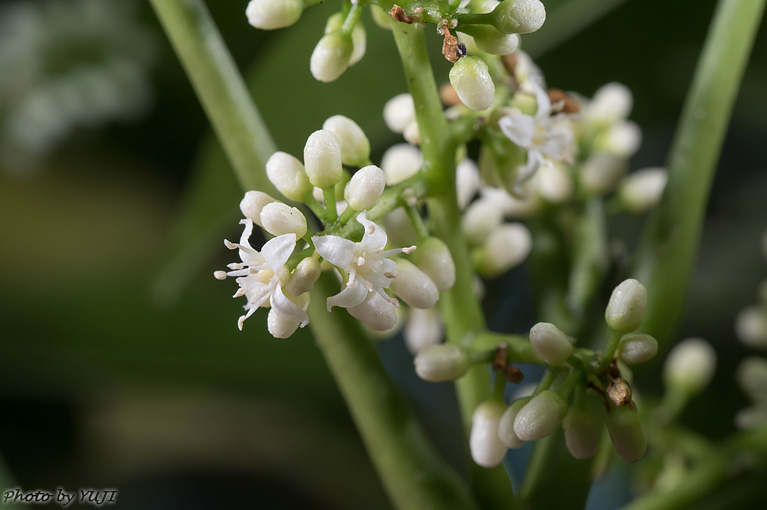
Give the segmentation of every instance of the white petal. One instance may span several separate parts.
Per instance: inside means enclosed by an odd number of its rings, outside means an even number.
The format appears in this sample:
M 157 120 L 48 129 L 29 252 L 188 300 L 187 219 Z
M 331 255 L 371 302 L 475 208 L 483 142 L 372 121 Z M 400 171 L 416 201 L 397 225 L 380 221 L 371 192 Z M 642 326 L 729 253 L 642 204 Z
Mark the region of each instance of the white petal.
M 330 235 L 312 237 L 312 241 L 316 249 L 323 258 L 332 264 L 342 269 L 349 270 L 356 249 L 357 243 L 338 236 Z
M 537 104 L 537 108 L 535 118 L 539 121 L 550 118 L 551 112 L 551 103 L 546 90 L 540 83 L 536 83 L 535 87 L 535 93 Z
M 300 323 L 301 327 L 306 326 L 309 322 L 309 317 L 306 311 L 285 296 L 280 285 L 277 285 L 273 294 L 272 294 L 270 302 L 273 310 L 280 314 L 283 317 Z
M 347 309 L 351 315 L 365 323 L 368 327 L 376 331 L 385 331 L 389 330 L 395 326 L 397 322 L 397 317 L 395 305 L 388 301 L 377 292 L 370 292 L 365 300 L 357 306 Z
M 249 239 L 252 233 L 253 229 L 253 221 L 249 219 L 244 219 L 239 222 L 245 226 L 245 227 L 241 236 L 239 244 L 240 244 L 249 248 L 252 248 L 249 243 Z
M 535 119 L 531 116 L 515 111 L 500 119 L 498 123 L 503 134 L 520 147 L 527 148 L 531 146 L 533 137 L 535 132 Z
M 273 272 L 277 274 L 287 261 L 295 248 L 296 242 L 296 235 L 293 233 L 289 233 L 274 238 L 264 244 L 261 253 Z
M 330 297 L 327 300 L 327 308 L 329 312 L 334 306 L 346 308 L 357 306 L 364 301 L 368 294 L 368 290 L 362 281 L 357 281 L 355 285 L 351 287 L 345 287 L 340 293 Z
M 366 218 L 366 211 L 364 211 L 357 216 L 358 222 L 362 224 L 365 230 L 361 243 L 365 250 L 369 252 L 375 252 L 378 250 L 383 250 L 387 241 L 387 234 L 383 228 Z

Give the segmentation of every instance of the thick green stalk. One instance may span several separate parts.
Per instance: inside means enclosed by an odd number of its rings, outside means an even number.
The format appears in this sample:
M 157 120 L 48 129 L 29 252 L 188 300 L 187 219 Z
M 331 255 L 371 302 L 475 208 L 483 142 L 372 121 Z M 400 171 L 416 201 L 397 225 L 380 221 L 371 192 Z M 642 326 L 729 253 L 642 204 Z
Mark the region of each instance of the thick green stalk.
M 473 508 L 473 504 L 458 478 L 441 460 L 418 428 L 403 399 L 386 375 L 374 350 L 357 322 L 344 313 L 329 314 L 325 309 L 326 296 L 337 291 L 323 278 L 312 292 L 311 325 L 327 362 L 349 406 L 373 461 L 389 494 L 398 507 L 418 509 Z M 197 93 L 245 189 L 273 190 L 264 172 L 265 161 L 274 150 L 271 136 L 259 115 L 202 0 L 152 0 L 153 5 L 187 71 Z
M 398 508 L 420 510 L 426 509 L 473 508 L 473 504 L 460 479 L 441 461 L 410 412 L 405 400 L 387 376 L 376 352 L 360 323 L 344 311 L 328 313 L 325 308 L 325 299 L 328 293 L 337 291 L 337 282 L 327 273 L 313 289 L 309 311 L 317 343 L 334 375 L 377 470 L 391 499 Z
M 441 294 L 440 305 L 445 322 L 448 342 L 461 343 L 473 332 L 483 330 L 485 326 L 482 310 L 472 288 L 472 266 L 461 230 L 455 185 L 455 159 L 456 145 L 450 136 L 426 49 L 423 27 L 394 22 L 392 26 L 396 44 L 402 60 L 409 90 L 414 100 L 424 156 L 424 172 L 429 182 L 432 198 L 427 201 L 429 217 L 434 233 L 444 241 L 451 251 L 456 267 L 456 281 L 452 289 Z M 487 470 L 472 463 L 472 489 L 483 506 L 491 508 L 510 508 L 515 502 L 509 478 L 501 466 Z M 470 429 L 473 412 L 478 404 L 490 397 L 490 378 L 485 366 L 475 366 L 456 383 L 460 406 L 466 429 Z
M 247 190 L 257 189 L 272 194 L 278 193 L 264 175 L 263 169 L 267 160 L 276 150 L 274 142 L 219 32 L 202 0 L 150 0 L 176 52 L 234 169 L 241 186 Z
M 721 147 L 740 82 L 756 32 L 762 18 L 765 0 L 720 0 L 712 25 L 687 98 L 668 162 L 669 180 L 660 205 L 649 220 L 639 247 L 633 276 L 648 288 L 648 304 L 641 332 L 653 334 L 662 345 L 669 340 L 682 314 L 695 259 L 704 213 Z

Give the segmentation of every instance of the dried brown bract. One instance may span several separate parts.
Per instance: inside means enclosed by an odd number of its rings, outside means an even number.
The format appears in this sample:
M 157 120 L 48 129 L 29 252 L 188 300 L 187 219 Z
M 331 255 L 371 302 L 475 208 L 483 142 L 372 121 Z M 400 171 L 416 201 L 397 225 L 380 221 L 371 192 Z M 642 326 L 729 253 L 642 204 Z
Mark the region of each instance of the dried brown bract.
M 444 27 L 444 37 L 442 49 L 443 54 L 447 60 L 454 63 L 467 54 L 466 46 L 456 37 L 452 35 L 447 27 Z
M 548 94 L 551 104 L 557 111 L 569 114 L 578 113 L 580 109 L 577 102 L 563 91 L 559 89 L 552 88 L 548 90 Z
M 396 21 L 408 24 L 412 24 L 414 22 L 413 18 L 409 17 L 405 12 L 403 8 L 398 5 L 394 4 L 392 8 L 389 13 Z
M 617 406 L 625 406 L 632 402 L 632 390 L 628 383 L 623 378 L 619 377 L 610 382 L 607 387 L 606 392 L 611 401 Z

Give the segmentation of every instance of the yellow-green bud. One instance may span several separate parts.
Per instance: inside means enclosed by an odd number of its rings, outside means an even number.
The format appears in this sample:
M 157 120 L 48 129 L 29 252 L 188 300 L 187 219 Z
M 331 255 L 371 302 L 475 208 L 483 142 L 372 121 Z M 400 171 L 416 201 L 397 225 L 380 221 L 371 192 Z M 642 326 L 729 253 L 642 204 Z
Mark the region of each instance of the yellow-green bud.
M 520 409 L 515 418 L 513 428 L 514 432 L 520 440 L 529 441 L 544 438 L 550 434 L 561 424 L 565 417 L 568 409 L 567 403 L 555 392 L 547 389 L 535 396 L 525 405 Z
M 591 399 L 589 395 L 585 395 L 586 400 L 583 406 L 574 405 L 570 407 L 562 425 L 568 450 L 575 459 L 585 459 L 593 456 L 598 446 L 602 427 L 602 402 Z
M 300 261 L 292 273 L 285 289 L 292 295 L 297 296 L 302 294 L 311 290 L 321 274 L 321 270 L 319 261 L 313 257 L 307 257 Z
M 618 407 L 611 405 L 606 418 L 606 423 L 614 449 L 621 458 L 628 462 L 634 462 L 642 458 L 646 451 L 647 442 L 645 432 L 638 415 L 636 404 L 633 402 L 625 406 Z
M 627 333 L 636 330 L 641 324 L 645 311 L 647 303 L 647 292 L 645 287 L 641 283 L 634 279 L 627 279 L 617 286 L 613 291 L 607 306 L 605 313 L 605 319 L 608 326 L 614 331 L 621 333 Z
M 322 82 L 331 82 L 335 80 L 349 67 L 354 47 L 351 35 L 339 30 L 335 30 L 324 35 L 317 44 L 310 58 L 310 70 L 315 79 Z

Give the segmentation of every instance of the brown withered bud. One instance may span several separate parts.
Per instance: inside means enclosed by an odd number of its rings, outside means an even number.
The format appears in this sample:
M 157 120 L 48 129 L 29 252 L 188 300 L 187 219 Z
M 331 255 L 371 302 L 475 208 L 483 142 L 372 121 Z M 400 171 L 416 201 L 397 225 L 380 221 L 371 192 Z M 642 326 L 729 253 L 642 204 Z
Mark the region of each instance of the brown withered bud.
M 501 57 L 502 62 L 507 72 L 512 76 L 514 76 L 515 71 L 518 61 L 517 52 L 512 53 L 508 54 Z
M 398 5 L 394 4 L 392 8 L 389 13 L 396 21 L 408 24 L 413 24 L 414 20 L 406 14 L 403 8 Z
M 504 370 L 507 381 L 508 381 L 514 384 L 520 384 L 524 378 L 524 373 L 517 367 L 513 365 L 509 364 Z
M 548 90 L 548 95 L 553 108 L 554 106 L 558 111 L 569 114 L 576 113 L 579 111 L 579 106 L 577 102 L 560 89 L 553 88 Z
M 454 63 L 467 54 L 466 46 L 456 37 L 450 34 L 449 30 L 445 26 L 444 32 L 445 32 L 442 49 L 443 54 L 447 60 Z
M 623 378 L 619 377 L 612 380 L 608 385 L 606 391 L 609 398 L 616 406 L 625 406 L 632 402 L 632 390 L 628 383 Z
M 441 86 L 439 92 L 442 103 L 446 106 L 453 106 L 461 103 L 460 99 L 455 90 L 450 83 L 446 83 Z
M 503 342 L 498 345 L 495 351 L 493 358 L 492 365 L 493 370 L 498 371 L 505 370 L 507 364 L 507 355 L 508 343 Z

